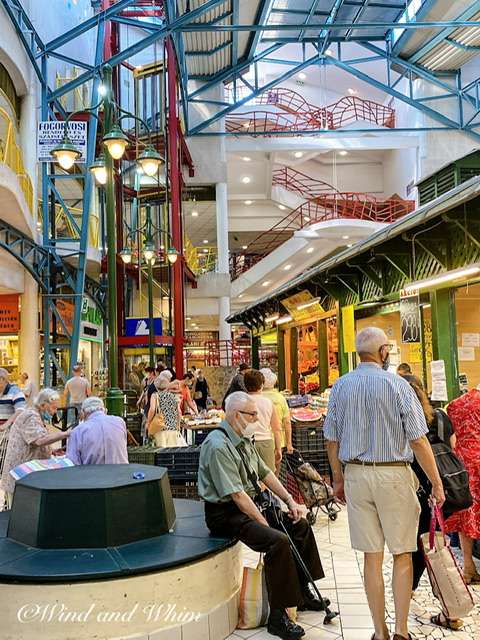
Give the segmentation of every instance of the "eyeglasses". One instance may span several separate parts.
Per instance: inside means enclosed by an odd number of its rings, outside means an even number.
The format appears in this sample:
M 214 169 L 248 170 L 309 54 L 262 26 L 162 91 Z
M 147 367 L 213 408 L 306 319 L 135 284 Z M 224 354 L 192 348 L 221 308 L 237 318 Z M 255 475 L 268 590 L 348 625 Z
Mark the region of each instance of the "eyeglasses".
M 386 344 L 381 345 L 380 349 L 384 348 L 384 347 L 388 349 L 390 351 L 392 350 L 394 345 L 390 343 L 386 343 Z
M 250 416 L 251 417 L 255 417 L 259 414 L 258 413 L 257 411 L 251 412 L 243 411 L 239 411 L 239 413 Z

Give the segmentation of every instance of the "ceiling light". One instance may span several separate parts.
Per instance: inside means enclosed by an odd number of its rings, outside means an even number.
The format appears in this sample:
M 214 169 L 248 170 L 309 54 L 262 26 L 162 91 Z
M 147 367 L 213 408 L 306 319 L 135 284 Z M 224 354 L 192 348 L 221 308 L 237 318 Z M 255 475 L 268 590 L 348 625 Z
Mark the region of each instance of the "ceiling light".
M 279 203 L 278 208 L 283 211 L 287 209 L 286 208 L 284 205 L 280 204 Z
M 343 240 L 347 240 L 349 239 L 349 235 L 343 235 L 342 238 Z
M 248 248 L 248 245 L 242 245 L 242 249 L 245 250 Z
M 210 249 L 203 249 L 203 253 L 208 254 L 209 250 Z
M 284 270 L 286 271 L 290 270 L 292 266 L 291 264 L 288 264 L 284 266 Z
M 331 56 L 333 55 L 333 53 L 331 49 L 327 49 L 325 52 L 326 55 Z
M 287 316 L 280 317 L 277 321 L 276 319 L 276 324 L 278 325 L 290 322 L 293 319 L 291 315 L 285 315 Z
M 254 202 L 251 200 L 246 200 L 245 199 L 244 204 L 248 206 L 252 204 Z
M 347 248 L 351 248 L 353 245 L 353 243 L 349 243 L 348 245 L 347 243 Z
M 354 95 L 358 94 L 358 91 L 353 88 L 348 88 L 348 92 L 350 95 Z
M 203 244 L 208 244 L 209 240 L 208 242 L 208 239 L 204 239 L 203 242 Z
M 306 216 L 304 216 L 304 218 L 305 222 L 309 222 L 310 221 L 310 217 Z
M 191 317 L 187 316 L 186 319 L 188 321 L 192 320 L 191 319 Z
M 297 158 L 302 158 L 304 154 L 302 151 L 298 151 L 294 153 L 294 157 Z
M 242 178 L 242 182 L 245 184 L 249 184 L 251 182 L 251 178 L 248 176 L 246 176 Z
M 314 250 L 314 247 L 309 247 L 311 248 L 308 248 L 306 252 L 307 254 L 311 254 Z
M 192 217 L 197 217 L 199 216 L 199 212 L 197 210 L 193 210 L 191 213 Z
M 340 156 L 345 156 L 349 153 L 346 150 L 342 150 L 338 152 Z
M 304 72 L 300 72 L 299 74 L 298 72 L 298 77 L 300 80 L 304 80 L 308 77 L 307 76 Z
M 243 297 L 243 294 L 239 294 L 238 297 L 239 299 Z
M 265 287 L 269 285 L 270 283 L 270 281 L 264 281 L 262 284 L 263 287 Z
M 274 322 L 280 318 L 280 316 L 278 313 L 273 315 L 265 318 L 265 322 L 270 323 L 270 322 Z
M 448 282 L 479 273 L 480 271 L 480 267 L 475 265 L 470 266 L 470 267 L 453 270 L 435 277 L 412 283 L 406 286 L 405 290 L 407 293 L 416 291 L 417 290 L 436 286 Z
M 318 297 L 317 297 L 300 304 L 297 306 L 297 310 L 301 310 L 315 305 L 320 302 L 320 298 Z
M 242 157 L 242 160 L 246 162 L 250 162 L 251 160 L 251 158 L 247 156 L 243 156 L 245 157 Z
M 243 123 L 243 127 L 248 129 L 250 125 L 250 121 L 245 122 Z

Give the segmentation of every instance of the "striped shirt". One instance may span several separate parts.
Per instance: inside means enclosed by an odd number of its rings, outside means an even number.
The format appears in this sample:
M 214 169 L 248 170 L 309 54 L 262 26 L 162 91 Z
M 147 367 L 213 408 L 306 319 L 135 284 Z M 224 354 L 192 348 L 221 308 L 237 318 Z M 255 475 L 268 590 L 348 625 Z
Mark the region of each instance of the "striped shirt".
M 415 393 L 406 380 L 397 375 L 387 372 L 374 363 L 361 363 L 355 370 L 343 376 L 334 384 L 330 397 L 324 428 L 325 439 L 339 443 L 339 459 L 343 462 L 356 459 L 365 462 L 374 462 L 413 461 L 413 454 L 409 442 L 425 435 L 428 430 L 422 407 Z
M 17 385 L 11 384 L 7 384 L 2 395 L 0 393 L 0 423 L 4 422 L 10 418 L 17 410 L 26 408 L 26 402 L 24 394 Z

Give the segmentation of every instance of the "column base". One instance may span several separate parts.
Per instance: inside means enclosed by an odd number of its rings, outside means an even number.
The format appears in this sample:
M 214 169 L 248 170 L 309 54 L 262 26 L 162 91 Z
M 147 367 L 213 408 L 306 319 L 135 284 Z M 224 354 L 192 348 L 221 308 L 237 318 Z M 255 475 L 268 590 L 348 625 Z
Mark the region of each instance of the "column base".
M 114 387 L 107 389 L 107 392 L 105 402 L 108 414 L 123 417 L 124 413 L 124 394 L 121 389 Z

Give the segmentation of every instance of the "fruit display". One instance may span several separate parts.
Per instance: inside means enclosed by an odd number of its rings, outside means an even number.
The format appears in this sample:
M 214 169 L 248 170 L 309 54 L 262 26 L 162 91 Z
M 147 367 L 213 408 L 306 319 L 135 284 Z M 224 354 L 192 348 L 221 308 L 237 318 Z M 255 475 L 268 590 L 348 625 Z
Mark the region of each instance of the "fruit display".
M 292 419 L 301 422 L 314 422 L 320 420 L 324 414 L 322 411 L 314 409 L 310 407 L 304 407 L 302 408 L 295 408 L 290 411 Z

